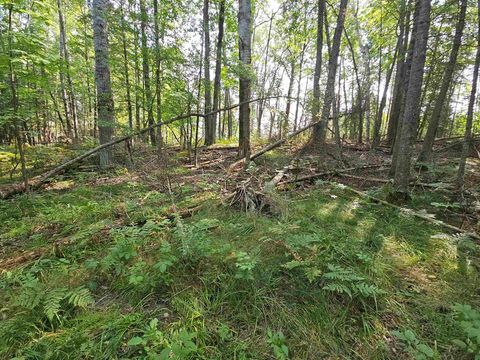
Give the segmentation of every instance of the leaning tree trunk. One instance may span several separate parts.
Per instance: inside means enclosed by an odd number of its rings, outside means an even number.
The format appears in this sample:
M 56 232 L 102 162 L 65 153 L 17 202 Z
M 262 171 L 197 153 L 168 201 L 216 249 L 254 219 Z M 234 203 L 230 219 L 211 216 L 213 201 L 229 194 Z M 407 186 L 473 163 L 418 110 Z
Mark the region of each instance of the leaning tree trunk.
M 150 129 L 149 135 L 151 144 L 155 147 L 156 143 L 155 130 L 153 126 L 154 125 L 153 108 L 153 98 L 150 83 L 149 54 L 148 53 L 147 38 L 146 29 L 147 27 L 148 17 L 145 5 L 145 0 L 140 0 L 140 12 L 141 24 L 140 22 L 141 30 L 141 37 L 143 76 L 144 87 L 147 116 L 147 122 Z
M 460 8 L 452 48 L 450 54 L 448 63 L 446 64 L 442 80 L 440 91 L 436 99 L 432 114 L 420 154 L 418 158 L 418 162 L 428 162 L 431 158 L 433 145 L 444 106 L 448 91 L 450 87 L 457 60 L 458 53 L 460 48 L 462 35 L 465 25 L 465 20 L 467 5 L 467 0 L 460 0 Z
M 222 53 L 224 26 L 225 0 L 221 0 L 220 3 L 219 15 L 218 26 L 218 33 L 216 53 L 215 75 L 214 82 L 213 107 L 214 112 L 218 110 L 220 106 L 221 82 Z M 217 112 L 211 117 L 210 136 L 211 144 L 215 143 L 216 130 L 217 124 Z M 218 119 L 220 119 L 220 113 L 218 113 Z
M 409 73 L 408 85 L 405 102 L 405 107 L 403 116 L 401 132 L 398 145 L 398 152 L 395 171 L 394 184 L 396 193 L 404 198 L 408 197 L 408 189 L 410 177 L 410 169 L 412 153 L 412 143 L 415 138 L 419 113 L 419 108 L 423 78 L 430 21 L 430 15 L 431 5 L 430 0 L 417 0 L 416 6 L 418 10 L 417 16 L 415 18 L 415 35 L 411 65 Z
M 337 65 L 345 17 L 348 0 L 341 0 L 336 27 L 333 39 L 332 48 L 329 60 L 327 83 L 323 105 L 320 121 L 320 123 L 314 126 L 311 142 L 314 146 L 319 145 L 321 149 L 325 146 L 327 125 L 333 100 L 335 95 L 335 84 Z
M 210 113 L 212 108 L 210 72 L 210 42 L 209 19 L 209 0 L 204 0 L 203 15 L 204 46 L 205 47 L 204 54 L 204 74 L 205 96 L 205 102 L 204 113 Z M 213 139 L 211 138 L 212 116 L 205 117 L 205 145 L 209 145 L 213 144 Z
M 251 0 L 239 0 L 238 23 L 239 49 L 239 58 L 241 63 L 244 68 L 240 75 L 239 82 L 239 102 L 243 104 L 239 107 L 239 157 L 245 157 L 248 164 L 250 153 L 250 103 L 244 103 L 249 101 L 251 96 L 251 79 L 248 71 L 251 65 Z
M 474 108 L 476 96 L 478 77 L 479 73 L 480 61 L 480 0 L 477 0 L 477 5 L 477 48 L 474 69 L 473 73 L 472 86 L 470 94 L 467 113 L 466 126 L 464 138 L 463 148 L 458 171 L 457 176 L 457 186 L 462 190 L 464 183 L 464 176 L 466 164 L 466 159 L 470 151 L 473 141 L 472 131 L 473 117 Z
M 109 62 L 108 37 L 108 27 L 106 17 L 109 5 L 109 0 L 93 0 L 92 8 L 93 26 L 93 35 L 95 55 L 95 79 L 97 91 L 97 102 L 100 144 L 104 144 L 110 142 L 114 131 L 114 106 L 111 86 Z M 105 168 L 112 162 L 112 156 L 110 148 L 106 148 L 100 151 L 100 167 Z

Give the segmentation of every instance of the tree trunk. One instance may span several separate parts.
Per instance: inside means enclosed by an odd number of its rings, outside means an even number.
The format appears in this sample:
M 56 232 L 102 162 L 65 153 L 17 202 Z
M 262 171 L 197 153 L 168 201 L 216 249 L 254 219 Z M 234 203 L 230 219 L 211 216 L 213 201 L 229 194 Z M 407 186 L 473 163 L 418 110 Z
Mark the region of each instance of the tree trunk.
M 204 0 L 203 13 L 204 48 L 205 46 L 204 55 L 204 75 L 205 97 L 205 104 L 204 111 L 206 114 L 211 112 L 212 106 L 211 90 L 210 71 L 210 46 L 209 11 L 209 0 Z M 205 117 L 205 145 L 209 145 L 213 144 L 212 131 L 212 116 Z
M 372 144 L 372 148 L 378 147 L 380 143 L 380 135 L 381 127 L 383 120 L 383 113 L 385 108 L 387 96 L 388 89 L 391 78 L 396 61 L 397 56 L 401 48 L 403 40 L 401 35 L 397 40 L 395 51 L 393 56 L 391 65 L 387 72 L 382 98 L 380 102 L 374 124 L 374 131 Z M 404 21 L 405 12 L 401 10 L 399 22 L 399 25 L 401 28 Z
M 251 96 L 251 80 L 249 74 L 251 63 L 251 0 L 239 0 L 238 23 L 239 49 L 239 58 L 241 63 L 244 68 L 240 75 L 239 84 L 239 102 L 243 103 L 239 109 L 239 157 L 245 157 L 247 163 L 249 162 L 250 150 L 250 104 L 245 102 L 249 101 Z
M 452 48 L 450 54 L 448 63 L 446 64 L 442 80 L 440 91 L 436 99 L 429 125 L 418 160 L 420 162 L 426 162 L 431 159 L 433 144 L 440 121 L 441 115 L 450 86 L 457 61 L 457 58 L 465 25 L 465 20 L 467 5 L 467 0 L 460 0 L 459 7 L 460 7 Z
M 19 106 L 19 102 L 17 88 L 17 84 L 13 62 L 14 57 L 13 44 L 13 32 L 12 28 L 13 4 L 8 7 L 8 48 L 9 54 L 8 58 L 9 72 L 9 79 L 11 91 L 11 104 L 13 112 L 13 118 L 15 138 L 20 157 L 22 178 L 24 185 L 24 190 L 28 192 L 28 182 L 24 149 L 24 136 L 20 128 L 19 123 L 21 121 L 18 116 Z
M 260 85 L 260 96 L 262 99 L 265 95 L 266 75 L 267 77 L 268 61 L 269 51 L 271 36 L 273 21 L 274 15 L 270 19 L 266 45 L 264 61 L 263 62 L 263 70 L 262 81 Z M 257 135 L 260 139 L 261 135 L 261 124 L 264 111 L 265 104 L 265 100 L 259 100 L 257 108 Z
M 323 23 L 325 8 L 325 0 L 318 0 L 317 9 L 317 25 L 316 48 L 316 54 L 315 67 L 313 81 L 313 91 L 312 114 L 312 122 L 317 122 L 320 118 L 320 81 L 322 62 L 323 33 Z
M 97 101 L 98 121 L 100 144 L 104 144 L 111 141 L 114 130 L 114 106 L 111 86 L 109 62 L 108 35 L 108 27 L 106 19 L 107 12 L 110 5 L 108 0 L 93 0 L 92 8 L 93 26 L 93 33 L 95 56 L 95 79 L 97 91 Z M 111 164 L 112 160 L 112 154 L 110 148 L 106 148 L 100 151 L 100 167 L 104 168 Z
M 213 106 L 213 111 L 219 110 L 220 105 L 221 83 L 222 52 L 223 42 L 224 24 L 225 4 L 225 0 L 220 0 L 220 4 L 218 26 L 218 33 L 216 53 L 216 57 L 215 74 L 214 83 Z M 216 113 L 211 117 L 210 138 L 213 144 L 216 140 L 217 116 L 218 114 L 218 119 L 220 119 L 220 113 Z
M 335 84 L 337 65 L 340 48 L 341 40 L 345 18 L 348 0 L 341 0 L 335 31 L 333 39 L 332 48 L 329 60 L 328 69 L 327 85 L 326 88 L 320 123 L 314 126 L 311 142 L 315 145 L 319 145 L 322 149 L 324 147 L 326 139 L 326 131 L 331 108 L 335 93 Z
M 75 140 L 78 140 L 78 123 L 76 106 L 72 80 L 70 74 L 70 64 L 66 40 L 65 23 L 62 8 L 62 4 L 61 0 L 57 0 L 60 34 L 60 55 L 61 59 L 65 66 L 67 82 L 68 86 L 68 94 L 65 88 L 64 79 L 63 68 L 61 68 L 60 72 L 62 87 L 62 99 L 64 102 L 65 109 L 68 108 L 70 109 L 70 113 L 72 117 L 73 127 L 73 135 Z M 66 115 L 68 110 L 64 111 L 66 111 Z
M 147 39 L 146 29 L 147 27 L 148 17 L 145 5 L 145 0 L 139 0 L 140 7 L 141 29 L 142 60 L 143 80 L 144 83 L 145 101 L 146 102 L 145 109 L 147 112 L 147 121 L 148 125 L 151 129 L 149 133 L 150 141 L 153 146 L 156 146 L 156 141 L 155 130 L 152 126 L 154 125 L 153 110 L 153 100 L 150 82 L 149 56 L 148 52 Z
M 128 64 L 128 57 L 126 35 L 126 22 L 123 5 L 124 5 L 123 0 L 120 5 L 121 14 L 122 18 L 121 20 L 122 24 L 121 27 L 122 45 L 123 51 L 124 69 L 124 77 L 126 89 L 126 96 L 128 119 L 128 124 L 131 131 L 133 130 L 133 116 L 130 87 L 130 82 Z
M 293 131 L 296 131 L 298 127 L 298 120 L 300 101 L 301 84 L 303 69 L 304 57 L 307 45 L 306 41 L 302 47 L 302 48 L 299 67 L 299 72 L 297 88 L 296 99 L 296 105 L 294 121 L 294 126 Z
M 286 136 L 287 136 L 289 131 L 289 122 L 291 106 L 291 99 L 292 95 L 295 76 L 295 61 L 293 58 L 291 62 L 290 75 L 289 83 L 286 102 L 285 116 L 283 126 L 281 133 L 284 134 L 279 137 Z
M 456 180 L 458 188 L 462 189 L 464 184 L 464 176 L 466 164 L 466 160 L 473 144 L 472 128 L 473 122 L 473 115 L 476 96 L 480 62 L 480 0 L 477 0 L 477 46 L 475 62 L 473 74 L 472 85 L 469 100 L 467 113 L 466 126 L 465 130 L 463 147 Z
M 154 0 L 153 4 L 154 10 L 153 14 L 154 16 L 155 50 L 155 63 L 156 67 L 155 76 L 156 80 L 155 84 L 156 110 L 157 119 L 157 123 L 161 123 L 162 119 L 162 103 L 161 86 L 162 88 L 161 79 L 161 46 L 160 41 L 159 16 L 159 11 L 158 0 Z M 162 129 L 160 125 L 157 130 L 158 148 L 159 153 L 161 153 L 163 144 Z
M 405 0 L 401 0 L 401 6 L 400 13 L 405 15 L 401 16 L 406 21 L 400 21 L 400 33 L 399 37 L 401 40 L 397 56 L 397 61 L 395 79 L 393 89 L 387 132 L 387 144 L 393 147 L 396 135 L 400 114 L 400 108 L 403 100 L 404 90 L 405 67 L 406 51 L 408 40 L 409 26 L 408 28 L 409 20 L 409 13 L 407 9 Z
M 394 183 L 395 191 L 402 197 L 408 197 L 408 188 L 410 176 L 410 170 L 412 151 L 412 143 L 415 138 L 418 120 L 420 100 L 426 54 L 427 44 L 430 22 L 430 15 L 431 5 L 430 0 L 417 0 L 416 5 L 417 15 L 415 18 L 415 34 L 412 57 L 407 90 L 406 95 L 405 108 L 402 123 L 403 123 L 398 145 L 398 153 L 395 172 Z

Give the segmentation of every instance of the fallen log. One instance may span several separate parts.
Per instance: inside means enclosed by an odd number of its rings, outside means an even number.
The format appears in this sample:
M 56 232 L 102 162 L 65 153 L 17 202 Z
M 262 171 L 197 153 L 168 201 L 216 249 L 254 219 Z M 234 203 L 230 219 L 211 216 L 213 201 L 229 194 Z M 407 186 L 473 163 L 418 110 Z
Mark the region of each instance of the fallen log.
M 349 174 L 343 173 L 339 173 L 335 175 L 337 175 L 341 177 L 352 178 L 352 179 L 361 180 L 367 182 L 392 183 L 393 183 L 393 179 L 386 179 L 371 177 L 360 176 Z M 417 183 L 416 179 L 411 179 L 409 183 L 413 186 L 417 186 L 439 190 L 444 189 L 442 190 L 452 189 L 452 184 L 441 184 L 443 185 L 418 182 Z
M 480 242 L 480 235 L 476 234 L 446 223 L 442 221 L 420 213 L 410 209 L 399 206 L 373 196 L 362 191 L 357 190 L 345 184 L 341 184 L 342 188 L 344 188 L 364 198 L 366 198 L 376 203 L 379 203 L 396 209 L 403 213 L 416 217 L 441 227 L 443 227 L 458 233 L 460 233 L 470 237 Z
M 284 138 L 282 138 L 254 153 L 250 155 L 249 160 L 253 160 L 259 157 L 269 151 L 274 149 L 274 148 L 278 147 L 288 141 L 294 137 L 320 123 L 320 121 L 310 123 L 310 124 L 296 131 Z M 229 166 L 228 171 L 232 170 L 245 163 L 246 158 L 242 158 L 237 161 Z
M 353 171 L 366 169 L 379 168 L 387 164 L 372 164 L 356 167 L 352 167 L 344 169 L 336 169 L 322 172 L 308 175 L 285 181 L 279 182 L 276 186 L 283 186 L 292 183 L 300 182 L 305 181 L 309 181 L 321 177 L 332 175 L 340 174 Z
M 99 152 L 99 151 L 148 132 L 151 130 L 161 126 L 173 123 L 177 121 L 199 116 L 204 118 L 222 111 L 225 111 L 233 109 L 242 105 L 262 100 L 266 100 L 279 97 L 286 97 L 284 96 L 269 96 L 271 97 L 258 98 L 236 104 L 204 114 L 196 113 L 191 113 L 179 116 L 166 120 L 127 135 L 114 139 L 111 141 L 100 145 L 56 167 L 42 175 L 31 183 L 29 183 L 29 188 L 33 190 L 38 188 L 50 178 L 60 173 L 70 166 Z M 26 191 L 25 187 L 19 189 L 18 184 L 13 184 L 11 191 L 7 190 L 0 194 L 0 199 L 6 199 L 13 195 L 24 192 Z

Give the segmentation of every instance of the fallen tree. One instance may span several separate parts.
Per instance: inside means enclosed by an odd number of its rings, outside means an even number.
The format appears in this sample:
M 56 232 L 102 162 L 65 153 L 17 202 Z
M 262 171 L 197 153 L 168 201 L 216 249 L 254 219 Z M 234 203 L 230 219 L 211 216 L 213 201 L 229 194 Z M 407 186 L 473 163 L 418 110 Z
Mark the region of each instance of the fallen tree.
M 97 153 L 101 150 L 128 140 L 134 137 L 142 135 L 158 127 L 169 124 L 192 117 L 201 117 L 205 118 L 219 112 L 226 111 L 236 108 L 242 105 L 262 100 L 267 100 L 273 98 L 284 97 L 286 96 L 269 96 L 271 97 L 258 98 L 236 104 L 204 114 L 198 113 L 190 113 L 182 115 L 163 121 L 157 123 L 153 125 L 132 133 L 112 140 L 106 143 L 100 145 L 54 168 L 35 179 L 28 186 L 23 186 L 19 184 L 12 184 L 10 188 L 2 193 L 0 192 L 0 199 L 6 199 L 16 194 L 25 192 L 28 188 L 33 189 L 37 189 L 49 179 L 54 176 L 60 173 L 70 166 L 83 160 Z
M 298 130 L 290 134 L 286 137 L 280 139 L 268 145 L 256 152 L 250 155 L 249 160 L 253 160 L 274 149 L 280 146 L 305 131 L 320 123 L 322 121 L 320 120 L 316 122 L 313 122 Z M 246 159 L 245 156 L 229 166 L 228 170 L 230 171 L 245 163 Z M 339 116 L 349 115 L 351 113 L 344 113 Z M 332 120 L 332 117 L 328 118 Z
M 404 213 L 421 219 L 436 225 L 442 227 L 446 228 L 455 232 L 463 234 L 472 238 L 480 242 L 480 235 L 460 228 L 431 217 L 425 214 L 420 213 L 408 208 L 404 208 L 395 204 L 393 204 L 385 200 L 380 199 L 360 190 L 357 190 L 345 184 L 341 184 L 342 188 L 344 188 L 362 197 L 370 200 L 376 203 L 379 203 L 398 210 Z

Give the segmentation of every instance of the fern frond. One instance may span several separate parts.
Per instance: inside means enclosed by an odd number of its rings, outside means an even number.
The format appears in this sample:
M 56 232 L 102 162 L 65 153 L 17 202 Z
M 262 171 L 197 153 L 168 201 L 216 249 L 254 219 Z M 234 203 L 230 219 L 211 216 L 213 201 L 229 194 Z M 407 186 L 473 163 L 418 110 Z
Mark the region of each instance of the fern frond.
M 43 307 L 44 313 L 51 322 L 56 316 L 57 318 L 59 313 L 61 309 L 61 301 L 65 298 L 67 294 L 67 290 L 64 288 L 56 288 L 48 291 L 45 296 Z
M 95 302 L 89 290 L 83 286 L 79 287 L 74 289 L 68 292 L 67 296 L 68 298 L 68 303 L 75 307 L 78 307 L 83 309 L 87 308 L 87 306 Z

